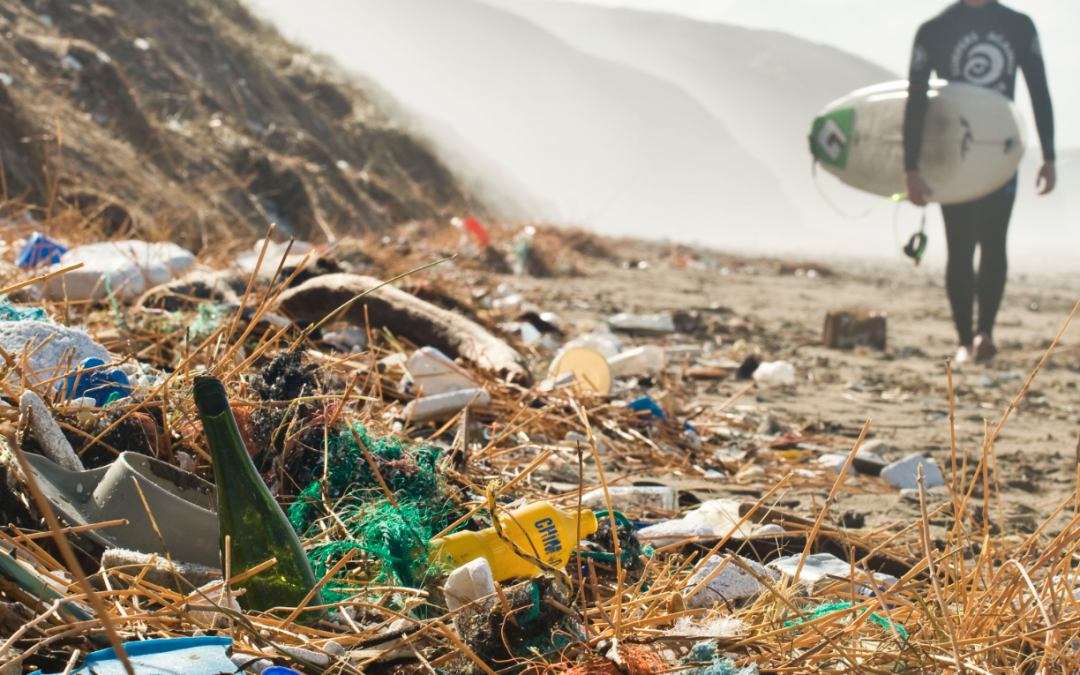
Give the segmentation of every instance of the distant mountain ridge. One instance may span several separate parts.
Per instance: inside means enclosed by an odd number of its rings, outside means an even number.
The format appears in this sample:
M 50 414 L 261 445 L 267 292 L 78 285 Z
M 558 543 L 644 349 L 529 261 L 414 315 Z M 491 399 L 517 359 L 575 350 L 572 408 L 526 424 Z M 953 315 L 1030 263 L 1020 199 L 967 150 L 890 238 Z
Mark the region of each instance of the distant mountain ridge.
M 472 0 L 311 0 L 303 4 L 279 0 L 261 0 L 254 5 L 290 35 L 334 57 L 341 64 L 376 81 L 406 107 L 453 128 L 454 134 L 540 199 L 554 204 L 557 217 L 607 233 L 725 244 L 773 239 L 787 243 L 802 232 L 801 215 L 785 194 L 779 180 L 747 151 L 703 105 L 677 86 L 631 67 L 586 54 L 521 16 Z
M 545 0 L 483 0 L 491 4 L 526 17 L 585 52 L 635 68 L 680 86 L 722 121 L 742 146 L 782 181 L 785 194 L 795 203 L 805 221 L 814 230 L 866 238 L 867 246 L 891 242 L 891 230 L 854 227 L 834 212 L 814 187 L 806 139 L 812 119 L 829 102 L 861 87 L 898 79 L 897 75 L 869 62 L 829 46 L 813 43 L 784 33 L 699 21 L 669 14 Z M 824 186 L 854 212 L 873 204 L 877 199 L 844 188 L 831 179 L 823 178 Z

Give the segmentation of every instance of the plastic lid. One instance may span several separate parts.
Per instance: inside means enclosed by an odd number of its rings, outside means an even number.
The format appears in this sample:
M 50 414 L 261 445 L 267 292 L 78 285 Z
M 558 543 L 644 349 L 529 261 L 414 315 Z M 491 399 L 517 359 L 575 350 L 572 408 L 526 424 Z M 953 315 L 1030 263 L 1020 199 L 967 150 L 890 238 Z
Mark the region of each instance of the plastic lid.
M 552 370 L 555 377 L 571 372 L 575 378 L 575 387 L 584 391 L 590 391 L 603 395 L 610 394 L 612 382 L 611 371 L 606 359 L 597 351 L 582 347 L 567 350 L 559 357 Z

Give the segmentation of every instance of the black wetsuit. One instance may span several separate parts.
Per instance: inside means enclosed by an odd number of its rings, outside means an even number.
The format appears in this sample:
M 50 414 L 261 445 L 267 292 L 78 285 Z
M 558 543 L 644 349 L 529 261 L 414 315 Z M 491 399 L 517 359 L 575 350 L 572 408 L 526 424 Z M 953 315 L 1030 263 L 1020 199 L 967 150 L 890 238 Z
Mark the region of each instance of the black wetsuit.
M 918 170 L 928 103 L 927 92 L 932 71 L 941 79 L 972 84 L 993 89 L 1014 99 L 1017 71 L 1022 68 L 1032 98 L 1036 122 L 1045 161 L 1055 161 L 1054 117 L 1039 39 L 1034 23 L 1029 17 L 995 2 L 976 9 L 958 1 L 938 16 L 921 26 L 916 37 L 910 72 L 910 85 L 904 129 L 905 169 L 911 171 Z M 991 334 L 1004 291 L 1007 273 L 1006 236 L 1016 193 L 1016 177 L 1010 183 L 990 196 L 964 204 L 942 206 L 948 247 L 947 287 L 961 344 L 971 346 L 974 337 L 973 306 L 976 291 L 979 299 L 979 332 Z M 980 269 L 977 279 L 974 270 L 974 253 L 977 245 L 981 248 Z

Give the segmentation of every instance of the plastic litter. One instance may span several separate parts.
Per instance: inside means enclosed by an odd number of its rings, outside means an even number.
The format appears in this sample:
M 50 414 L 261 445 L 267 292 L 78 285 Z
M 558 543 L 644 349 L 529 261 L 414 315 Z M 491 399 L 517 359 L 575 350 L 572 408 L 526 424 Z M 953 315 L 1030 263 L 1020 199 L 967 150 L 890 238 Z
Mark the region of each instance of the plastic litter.
M 454 226 L 459 227 L 468 232 L 474 237 L 478 248 L 482 250 L 486 248 L 490 245 L 490 236 L 487 231 L 477 219 L 473 218 L 468 218 L 463 220 L 459 218 L 455 218 L 451 221 Z
M 21 249 L 16 259 L 16 264 L 20 267 L 26 269 L 32 269 L 41 264 L 55 264 L 60 262 L 62 255 L 69 250 L 40 232 L 34 232 L 27 238 L 25 246 Z
M 29 320 L 14 322 L 0 322 L 0 347 L 17 359 L 29 342 L 29 349 L 32 354 L 27 363 L 41 381 L 64 375 L 73 369 L 74 365 L 88 358 L 97 358 L 105 362 L 112 361 L 108 351 L 84 332 L 44 321 Z
M 496 593 L 491 566 L 485 558 L 478 558 L 456 569 L 448 577 L 444 588 L 448 609 L 454 611 L 467 604 Z
M 440 419 L 447 419 L 460 412 L 467 407 L 485 407 L 491 404 L 491 396 L 489 392 L 476 388 L 460 390 L 433 396 L 424 396 L 409 402 L 402 412 L 402 418 L 417 423 Z
M 122 301 L 133 301 L 148 289 L 183 275 L 196 260 L 192 253 L 172 243 L 149 243 L 137 240 L 126 240 L 113 242 L 103 242 L 76 247 L 64 253 L 58 262 L 52 266 L 51 271 L 82 262 L 84 267 L 52 279 L 46 283 L 44 291 L 47 299 L 58 301 L 66 299 L 71 301 L 104 300 L 109 297 Z
M 796 383 L 796 374 L 794 366 L 786 361 L 778 361 L 769 363 L 761 363 L 753 373 L 753 379 L 763 385 L 788 385 Z
M 85 467 L 73 449 L 41 398 L 32 391 L 27 390 L 20 396 L 20 422 L 28 429 L 31 436 L 38 444 L 43 454 L 59 466 L 70 471 L 83 471 Z
M 190 563 L 175 559 L 171 562 L 159 555 L 122 549 L 107 549 L 101 556 L 101 569 L 103 573 L 110 570 L 117 571 L 132 575 L 142 574 L 145 581 L 159 586 L 172 588 L 186 595 L 193 588 L 203 587 L 222 578 L 221 568 Z M 176 575 L 191 585 L 176 589 Z M 178 556 L 181 551 L 173 554 Z
M 551 376 L 557 379 L 567 373 L 572 373 L 574 377 L 575 387 L 581 390 L 594 392 L 603 395 L 610 393 L 612 384 L 612 376 L 610 367 L 602 354 L 588 348 L 581 347 L 567 350 L 558 355 L 551 367 Z
M 232 646 L 232 639 L 223 637 L 192 637 L 128 642 L 123 646 L 137 675 L 217 675 L 234 672 L 237 668 L 226 654 Z M 88 654 L 82 667 L 70 671 L 75 675 L 126 675 L 126 670 L 113 649 L 109 648 Z
M 214 501 L 215 490 L 212 485 L 165 462 L 136 453 L 124 452 L 110 466 L 80 472 L 70 471 L 59 466 L 44 456 L 29 454 L 27 459 L 42 489 L 57 515 L 72 526 L 89 525 L 114 520 L 128 520 L 127 525 L 90 530 L 82 534 L 106 548 L 121 548 L 164 556 L 166 551 L 162 544 L 179 559 L 209 567 L 218 567 L 220 563 L 217 517 L 210 508 Z M 160 540 L 142 502 L 143 495 L 154 517 L 162 537 Z
M 610 486 L 607 491 L 610 496 L 612 508 L 621 511 L 634 507 L 667 511 L 678 511 L 678 492 L 676 488 L 665 486 Z M 582 502 L 585 507 L 595 510 L 607 510 L 607 505 L 604 490 L 599 488 L 585 494 L 582 498 Z
M 271 558 L 278 560 L 273 568 L 254 575 L 235 586 L 246 591 L 240 599 L 244 609 L 267 611 L 280 607 L 297 607 L 308 598 L 315 608 L 324 603 L 317 589 L 313 570 L 297 534 L 258 473 L 243 441 L 229 403 L 227 393 L 221 381 L 211 376 L 200 376 L 195 378 L 194 395 L 210 451 L 216 484 L 220 551 L 224 552 L 226 537 L 231 537 L 230 575 L 235 578 Z M 301 620 L 314 620 L 320 612 L 305 612 Z
M 476 389 L 480 386 L 469 373 L 438 349 L 431 347 L 423 347 L 412 354 L 405 365 L 406 375 L 402 382 L 402 389 L 406 394 L 432 396 L 464 390 Z
M 583 510 L 579 521 L 576 513 L 567 513 L 545 502 L 538 502 L 518 508 L 509 513 L 499 513 L 499 520 L 504 539 L 494 527 L 477 532 L 463 531 L 432 541 L 431 561 L 457 568 L 479 558 L 485 558 L 490 563 L 494 581 L 501 581 L 512 578 L 530 577 L 545 570 L 562 569 L 569 561 L 577 542 L 576 535 L 585 537 L 595 532 L 599 526 L 593 511 Z M 533 551 L 540 552 L 542 567 L 537 564 L 537 560 L 524 557 L 520 553 L 533 557 Z
M 806 556 L 806 560 L 796 581 L 807 584 L 813 588 L 820 584 L 831 583 L 833 578 L 849 579 L 851 575 L 850 563 L 828 553 L 819 553 Z M 767 567 L 794 578 L 799 565 L 801 555 L 793 555 L 777 559 L 769 563 Z M 878 582 L 887 586 L 891 586 L 897 583 L 897 579 L 889 575 L 880 573 L 874 573 L 873 578 Z M 856 592 L 862 595 L 871 596 L 875 593 L 874 589 L 863 583 L 856 583 Z
M 912 454 L 881 469 L 881 476 L 890 485 L 899 490 L 919 488 L 918 479 L 918 468 L 922 464 L 925 488 L 929 489 L 945 485 L 944 478 L 940 469 L 933 460 L 918 454 Z
M 690 595 L 694 588 L 708 577 L 725 559 L 720 556 L 714 555 L 709 557 L 689 579 L 685 587 L 685 601 L 688 608 L 693 609 L 709 608 L 718 603 L 722 605 L 728 602 L 752 599 L 765 590 L 764 586 L 752 575 L 733 563 L 728 562 L 721 571 L 696 593 Z M 740 557 L 741 560 L 763 577 L 769 577 L 764 567 L 755 561 Z
M 621 313 L 609 318 L 607 322 L 611 330 L 622 332 L 645 335 L 661 335 L 673 333 L 677 330 L 672 317 L 663 314 L 645 315 L 636 315 L 625 313 Z
M 653 376 L 663 371 L 666 366 L 666 356 L 663 349 L 654 345 L 648 345 L 625 351 L 607 360 L 613 374 L 617 377 Z
M 367 344 L 367 333 L 361 328 L 353 326 L 349 326 L 339 330 L 326 333 L 323 338 L 323 341 L 332 345 L 341 351 L 349 353 L 356 353 L 363 349 Z
M 648 413 L 642 417 L 646 419 L 661 420 L 665 418 L 666 414 L 656 401 L 646 395 L 631 402 L 627 405 L 628 409 L 637 413 Z
M 606 359 L 610 359 L 618 355 L 622 349 L 622 341 L 613 333 L 608 330 L 597 330 L 574 339 L 564 345 L 564 349 L 568 351 L 577 348 L 586 348 L 598 352 Z
M 696 537 L 713 537 L 713 528 L 709 523 L 698 520 L 688 520 L 683 518 L 666 521 L 645 527 L 639 530 L 638 535 L 641 540 L 658 548 Z
M 46 321 L 48 317 L 47 313 L 43 308 L 13 304 L 6 301 L 6 296 L 0 296 L 0 321 Z
M 99 358 L 91 357 L 80 362 L 77 371 L 66 378 L 64 387 L 65 397 L 69 400 L 86 397 L 92 398 L 98 407 L 102 407 L 112 400 L 129 396 L 132 390 L 131 383 L 127 375 L 120 368 L 104 368 L 106 362 Z
M 832 453 L 828 453 L 818 457 L 817 464 L 826 469 L 832 473 L 837 474 L 843 469 L 848 459 L 848 455 Z M 847 470 L 847 475 L 855 475 L 855 470 L 854 466 L 849 466 Z

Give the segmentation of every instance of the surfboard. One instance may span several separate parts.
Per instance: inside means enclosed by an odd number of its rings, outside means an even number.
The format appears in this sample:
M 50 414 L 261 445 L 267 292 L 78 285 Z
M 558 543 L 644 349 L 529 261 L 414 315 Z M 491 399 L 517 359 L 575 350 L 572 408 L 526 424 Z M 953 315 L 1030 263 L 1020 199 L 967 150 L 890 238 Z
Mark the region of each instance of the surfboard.
M 933 201 L 944 204 L 964 203 L 988 195 L 1006 184 L 1016 173 L 1026 146 L 1026 128 L 1017 106 L 998 92 L 973 85 L 935 80 L 931 84 L 920 171 L 933 191 Z M 810 137 L 811 151 L 822 167 L 849 186 L 875 194 L 887 196 L 904 193 L 903 130 L 908 83 L 900 80 L 859 90 L 828 105 L 814 121 Z

